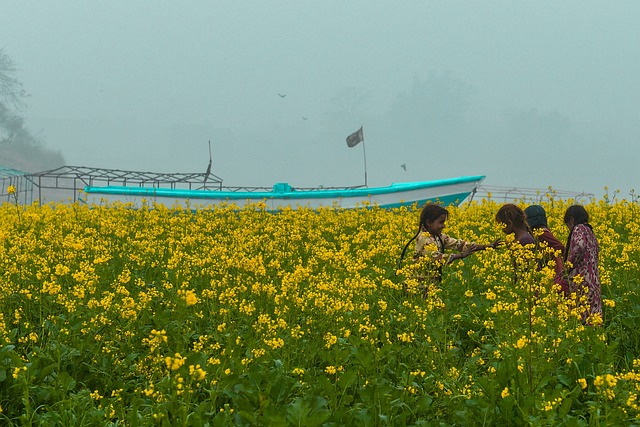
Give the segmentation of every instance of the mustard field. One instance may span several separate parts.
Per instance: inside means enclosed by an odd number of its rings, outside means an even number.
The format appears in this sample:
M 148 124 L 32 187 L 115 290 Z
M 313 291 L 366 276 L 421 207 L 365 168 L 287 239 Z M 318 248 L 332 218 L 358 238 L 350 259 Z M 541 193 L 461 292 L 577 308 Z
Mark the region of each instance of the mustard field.
M 417 231 L 419 209 L 383 210 L 379 208 L 265 211 L 263 206 L 180 210 L 151 205 L 138 209 L 125 205 L 88 206 L 68 204 L 22 206 L 8 201 L 0 206 L 0 424 L 12 426 L 305 426 L 559 425 L 576 426 L 640 425 L 640 206 L 637 201 L 606 197 L 585 205 L 599 243 L 604 316 L 600 326 L 582 326 L 579 315 L 580 301 L 565 299 L 553 286 L 553 265 L 533 268 L 545 252 L 508 245 L 483 251 L 444 267 L 443 281 L 423 295 L 413 279 L 421 263 L 411 263 L 411 251 L 397 270 L 397 260 L 404 245 Z M 504 237 L 493 217 L 502 203 L 490 199 L 450 208 L 446 234 L 484 244 Z M 557 200 L 550 194 L 544 202 L 552 231 L 564 243 L 569 233 L 561 218 L 572 201 Z

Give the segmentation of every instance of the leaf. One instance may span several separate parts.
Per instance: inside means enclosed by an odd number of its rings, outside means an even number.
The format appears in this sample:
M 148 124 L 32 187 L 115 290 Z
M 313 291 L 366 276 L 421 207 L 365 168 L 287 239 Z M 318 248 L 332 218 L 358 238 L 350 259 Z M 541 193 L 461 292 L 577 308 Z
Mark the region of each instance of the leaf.
M 137 358 L 138 357 L 138 353 L 129 353 L 125 358 L 125 359 L 127 362 L 131 362 Z
M 417 400 L 414 405 L 414 412 L 418 413 L 422 411 L 426 411 L 431 405 L 434 399 L 430 396 L 425 394 L 418 399 Z
M 571 388 L 573 384 L 567 375 L 563 373 L 559 373 L 558 375 L 557 373 L 557 378 L 560 383 L 569 388 Z
M 356 424 L 361 425 L 366 427 L 375 425 L 374 424 L 374 418 L 372 413 L 367 408 L 363 408 L 357 412 L 355 418 L 359 422 Z
M 559 415 L 564 418 L 569 412 L 570 411 L 572 406 L 573 400 L 571 397 L 566 397 L 562 402 L 562 403 L 559 409 Z
M 366 371 L 370 370 L 374 368 L 373 359 L 373 353 L 369 349 L 365 349 L 363 345 L 352 348 L 352 353 L 355 358 L 363 367 Z
M 305 425 L 309 413 L 311 409 L 309 404 L 302 398 L 297 398 L 293 403 L 288 406 L 287 411 L 287 420 L 294 425 L 302 426 Z
M 341 387 L 346 389 L 352 385 L 357 377 L 358 372 L 355 370 L 348 370 L 341 375 L 338 381 L 338 383 Z
M 310 402 L 304 398 L 299 398 L 287 408 L 287 421 L 295 425 L 313 427 L 322 425 L 330 416 L 332 414 L 326 408 L 327 400 L 319 396 Z
M 47 377 L 50 374 L 55 371 L 58 365 L 57 363 L 53 363 L 43 368 L 39 373 L 39 375 L 43 378 Z
M 73 390 L 76 384 L 76 383 L 75 379 L 66 372 L 60 372 L 57 376 L 57 380 L 62 387 L 65 391 L 66 392 Z

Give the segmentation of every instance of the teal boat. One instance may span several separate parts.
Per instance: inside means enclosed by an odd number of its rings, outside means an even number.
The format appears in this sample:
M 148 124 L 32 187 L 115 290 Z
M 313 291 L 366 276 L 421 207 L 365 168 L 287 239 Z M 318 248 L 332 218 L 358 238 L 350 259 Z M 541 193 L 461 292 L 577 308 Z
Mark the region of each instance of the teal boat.
M 206 207 L 224 204 L 235 205 L 240 208 L 253 204 L 264 203 L 268 209 L 273 210 L 285 208 L 309 208 L 313 209 L 323 207 L 352 208 L 367 206 L 378 206 L 382 208 L 394 208 L 416 204 L 421 205 L 428 201 L 437 201 L 445 205 L 458 205 L 474 192 L 485 176 L 464 176 L 454 178 L 414 182 L 396 183 L 383 187 L 311 188 L 295 188 L 287 183 L 277 183 L 270 188 L 250 188 L 191 189 L 159 188 L 143 186 L 85 186 L 84 191 L 88 203 L 118 202 L 131 203 L 136 207 L 143 204 L 160 203 L 169 207 L 177 205 L 185 207 Z

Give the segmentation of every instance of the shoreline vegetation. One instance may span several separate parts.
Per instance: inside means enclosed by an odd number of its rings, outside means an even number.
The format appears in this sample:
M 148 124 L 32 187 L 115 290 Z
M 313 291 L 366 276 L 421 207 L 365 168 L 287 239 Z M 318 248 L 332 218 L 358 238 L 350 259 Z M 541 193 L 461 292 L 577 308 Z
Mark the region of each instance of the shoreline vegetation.
M 89 206 L 77 204 L 22 205 L 6 201 L 0 208 L 0 424 L 14 426 L 175 426 L 286 425 L 327 426 L 350 425 L 630 425 L 639 423 L 640 357 L 640 245 L 640 204 L 613 196 L 585 203 L 599 244 L 604 317 L 601 326 L 583 327 L 579 317 L 581 301 L 564 299 L 553 286 L 554 265 L 534 268 L 546 252 L 513 247 L 482 251 L 444 269 L 443 281 L 423 298 L 411 280 L 418 265 L 406 262 L 396 271 L 400 250 L 415 230 L 418 207 L 389 210 L 366 207 L 354 210 L 318 209 L 283 210 L 274 216 L 260 204 L 237 211 L 231 205 L 193 211 L 148 205 L 138 210 L 124 204 Z M 486 198 L 450 208 L 447 233 L 471 241 L 494 241 L 503 235 L 493 219 L 501 203 Z M 561 216 L 573 201 L 551 198 L 543 201 L 551 229 L 562 242 L 568 235 Z

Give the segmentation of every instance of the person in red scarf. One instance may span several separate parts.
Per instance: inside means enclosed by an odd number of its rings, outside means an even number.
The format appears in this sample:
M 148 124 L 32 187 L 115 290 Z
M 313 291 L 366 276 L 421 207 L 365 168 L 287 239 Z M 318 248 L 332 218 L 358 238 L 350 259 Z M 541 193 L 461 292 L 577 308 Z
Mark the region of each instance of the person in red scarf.
M 565 247 L 556 237 L 548 227 L 546 212 L 542 206 L 538 205 L 531 205 L 524 210 L 527 220 L 536 241 L 536 247 L 540 249 L 547 247 L 555 251 L 555 256 L 547 256 L 542 258 L 540 268 L 552 260 L 555 262 L 555 271 L 556 275 L 554 279 L 555 283 L 560 285 L 563 293 L 567 296 L 569 295 L 569 289 L 567 281 L 563 280 L 562 276 L 563 270 L 563 255 L 565 251 Z

